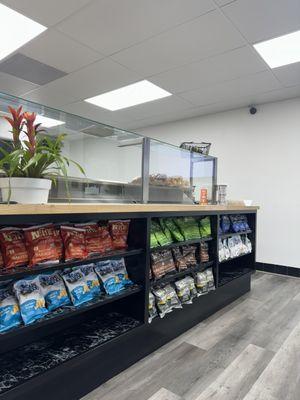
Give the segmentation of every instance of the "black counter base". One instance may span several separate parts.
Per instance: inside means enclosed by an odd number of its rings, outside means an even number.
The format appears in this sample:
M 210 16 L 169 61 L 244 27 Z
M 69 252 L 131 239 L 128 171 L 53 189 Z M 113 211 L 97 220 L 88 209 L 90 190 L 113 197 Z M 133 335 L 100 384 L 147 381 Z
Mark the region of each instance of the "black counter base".
M 112 377 L 192 327 L 250 290 L 251 278 L 251 273 L 246 273 L 214 291 L 195 299 L 192 305 L 184 305 L 182 309 L 175 310 L 161 319 L 157 318 L 149 325 L 138 325 L 102 345 L 98 346 L 56 366 L 0 395 L 0 400 L 18 400 L 22 399 L 41 400 L 75 400 L 79 399 Z

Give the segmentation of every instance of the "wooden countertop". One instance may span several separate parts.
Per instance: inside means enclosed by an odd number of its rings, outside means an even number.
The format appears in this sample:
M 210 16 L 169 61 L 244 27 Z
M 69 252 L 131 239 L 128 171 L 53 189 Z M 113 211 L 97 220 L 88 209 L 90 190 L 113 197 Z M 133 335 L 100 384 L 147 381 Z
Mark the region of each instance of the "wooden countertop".
M 14 215 L 59 214 L 67 214 L 102 213 L 132 213 L 139 212 L 143 213 L 158 212 L 165 212 L 208 211 L 241 211 L 256 211 L 260 208 L 256 206 L 228 205 L 229 206 L 214 205 L 208 205 L 204 206 L 196 205 L 166 204 L 101 204 L 97 203 L 81 204 L 55 203 L 50 203 L 48 204 L 34 205 L 28 204 L 6 205 L 0 205 L 0 215 Z

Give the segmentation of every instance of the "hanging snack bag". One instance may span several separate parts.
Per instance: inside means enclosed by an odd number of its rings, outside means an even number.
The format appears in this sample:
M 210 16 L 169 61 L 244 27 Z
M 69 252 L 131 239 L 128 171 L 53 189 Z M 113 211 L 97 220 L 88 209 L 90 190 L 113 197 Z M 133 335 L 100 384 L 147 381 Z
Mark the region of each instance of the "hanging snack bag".
M 250 240 L 246 234 L 244 241 L 244 243 L 247 249 L 246 253 L 251 253 L 252 251 L 252 244 Z
M 12 227 L 9 227 L 0 229 L 0 243 L 2 255 L 4 263 L 4 267 L 8 269 L 28 264 L 28 255 L 27 250 L 25 245 L 24 234 L 20 228 Z
M 172 309 L 175 308 L 182 308 L 182 306 L 175 290 L 175 289 L 169 284 L 164 287 L 167 297 L 167 300 L 169 305 Z
M 205 217 L 200 220 L 200 231 L 201 237 L 207 237 L 211 236 L 211 226 L 210 217 Z
M 58 225 L 54 225 L 53 231 L 54 233 L 54 241 L 57 253 L 58 258 L 60 261 L 63 260 L 64 256 L 64 251 L 63 240 L 60 231 L 60 226 Z
M 130 220 L 113 220 L 108 222 L 109 230 L 111 235 L 112 241 L 113 249 L 118 250 L 122 250 L 127 249 L 127 241 L 130 222 Z
M 107 260 L 105 261 L 97 262 L 95 268 L 95 270 L 101 281 L 104 289 L 105 291 L 108 295 L 112 295 L 117 293 L 124 289 L 124 284 L 120 280 L 117 274 L 115 273 L 111 260 Z
M 207 276 L 205 272 L 197 272 L 195 280 L 196 286 L 197 291 L 199 295 L 200 295 L 204 294 L 208 292 L 208 287 Z
M 109 232 L 109 229 L 107 224 L 101 222 L 98 227 L 98 229 L 100 240 L 100 250 L 101 254 L 109 252 L 113 250 L 113 244 L 111 236 Z
M 158 311 L 160 317 L 163 318 L 166 314 L 171 312 L 172 310 L 172 308 L 169 302 L 168 303 L 168 298 L 166 290 L 163 288 L 157 288 L 152 291 L 155 298 Z
M 25 238 L 25 242 L 28 253 L 29 259 L 29 267 L 37 264 L 58 263 L 59 261 L 59 257 L 55 243 L 54 237 L 55 237 L 53 224 L 44 224 L 42 225 L 29 227 L 23 229 L 24 234 Z
M 178 297 L 182 304 L 192 304 L 190 287 L 190 282 L 185 279 L 187 278 L 184 278 L 175 282 L 175 286 Z
M 170 241 L 163 231 L 159 223 L 154 220 L 151 220 L 151 232 L 152 230 L 155 234 L 156 239 L 161 247 L 169 244 L 173 242 L 172 241 L 171 239 Z
M 151 323 L 154 318 L 158 316 L 158 315 L 155 303 L 155 299 L 154 295 L 150 292 L 149 294 L 148 311 L 148 322 Z
M 65 261 L 68 261 L 80 259 L 85 259 L 87 256 L 86 248 L 85 233 L 85 229 L 68 226 L 61 226 L 61 235 L 63 240 L 65 252 Z
M 101 237 L 100 237 L 98 224 L 95 222 L 91 222 L 89 223 L 75 224 L 75 227 L 81 228 L 85 230 L 85 237 L 87 256 L 91 256 L 103 253 L 102 248 Z
M 22 323 L 20 311 L 18 303 L 10 288 L 6 287 L 2 287 L 0 290 L 0 333 L 4 332 L 18 326 Z
M 93 300 L 93 295 L 88 286 L 85 276 L 82 271 L 78 268 L 72 270 L 68 269 L 63 272 L 62 277 L 64 281 L 70 295 L 72 302 L 74 306 L 79 306 L 84 303 Z
M 125 287 L 133 284 L 133 282 L 129 279 L 127 270 L 125 265 L 125 261 L 124 258 L 119 258 L 121 259 L 115 259 L 111 260 L 111 263 L 114 271 L 119 280 L 122 284 Z
M 178 227 L 172 218 L 165 218 L 164 221 L 164 225 L 169 231 L 170 232 L 173 239 L 173 241 L 178 242 L 183 241 L 185 240 Z
M 196 252 L 197 248 L 196 246 L 191 245 L 181 246 L 182 250 L 182 254 L 185 262 L 187 266 L 187 268 L 193 268 L 197 266 Z
M 198 222 L 195 218 L 191 217 L 179 217 L 174 219 L 175 224 L 177 225 L 181 233 L 185 240 L 193 240 L 201 237 L 200 234 L 199 229 Z
M 48 311 L 45 305 L 45 300 L 41 289 L 39 280 L 39 276 L 31 276 L 15 282 L 13 286 L 14 287 L 14 291 L 19 303 L 21 315 L 25 325 L 30 324 L 40 319 L 48 313 Z
M 175 265 L 174 262 L 171 251 L 172 250 L 167 250 L 162 250 L 158 252 L 153 252 L 151 255 L 151 266 L 153 275 L 155 279 L 159 279 L 160 278 L 166 274 L 171 272 L 176 271 Z
M 186 270 L 188 267 L 185 259 L 179 247 L 174 247 L 173 249 L 172 247 L 172 252 L 174 260 L 175 265 L 177 270 L 180 271 Z
M 58 271 L 53 272 L 47 272 L 39 275 L 39 281 L 43 296 L 44 296 L 48 310 L 52 311 L 60 307 L 70 304 L 70 300 L 67 293 L 66 288 L 62 279 Z
M 93 298 L 100 296 L 100 292 L 101 293 L 99 280 L 94 270 L 94 264 L 86 264 L 88 265 L 83 265 L 77 268 L 85 275 L 86 282 L 91 293 Z
M 210 268 L 205 271 L 207 279 L 207 286 L 209 291 L 215 290 L 215 286 L 213 273 L 211 268 Z

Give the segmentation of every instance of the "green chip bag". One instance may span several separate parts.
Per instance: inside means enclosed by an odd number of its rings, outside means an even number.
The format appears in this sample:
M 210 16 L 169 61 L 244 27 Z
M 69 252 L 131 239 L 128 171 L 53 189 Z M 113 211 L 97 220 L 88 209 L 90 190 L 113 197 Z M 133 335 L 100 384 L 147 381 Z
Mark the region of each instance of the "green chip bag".
M 169 240 L 170 244 L 173 242 L 173 239 L 170 231 L 166 225 L 165 224 L 165 219 L 161 218 L 160 217 L 159 221 L 161 228 L 168 240 Z
M 211 236 L 211 226 L 210 217 L 205 217 L 200 220 L 200 226 L 199 224 L 200 232 L 202 237 L 206 237 Z
M 164 246 L 170 244 L 171 242 L 164 233 L 159 224 L 159 223 L 153 220 L 151 222 L 151 233 L 154 234 L 157 241 L 160 246 Z
M 164 221 L 165 226 L 167 227 L 174 241 L 177 242 L 183 241 L 185 240 L 178 227 L 172 218 L 165 218 Z
M 184 236 L 185 240 L 191 240 L 200 238 L 200 235 L 198 223 L 196 219 L 192 217 L 180 217 L 175 219 L 174 220 L 174 221 L 178 227 L 183 236 Z

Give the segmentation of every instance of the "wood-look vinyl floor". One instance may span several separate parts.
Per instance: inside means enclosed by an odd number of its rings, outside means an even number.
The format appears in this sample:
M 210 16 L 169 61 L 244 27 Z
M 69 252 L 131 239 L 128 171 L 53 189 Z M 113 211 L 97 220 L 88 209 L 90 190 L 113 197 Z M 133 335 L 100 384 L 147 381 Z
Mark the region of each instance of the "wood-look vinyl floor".
M 212 316 L 88 394 L 81 400 L 300 400 L 300 279 L 258 272 L 253 276 L 251 293 L 250 292 Z

